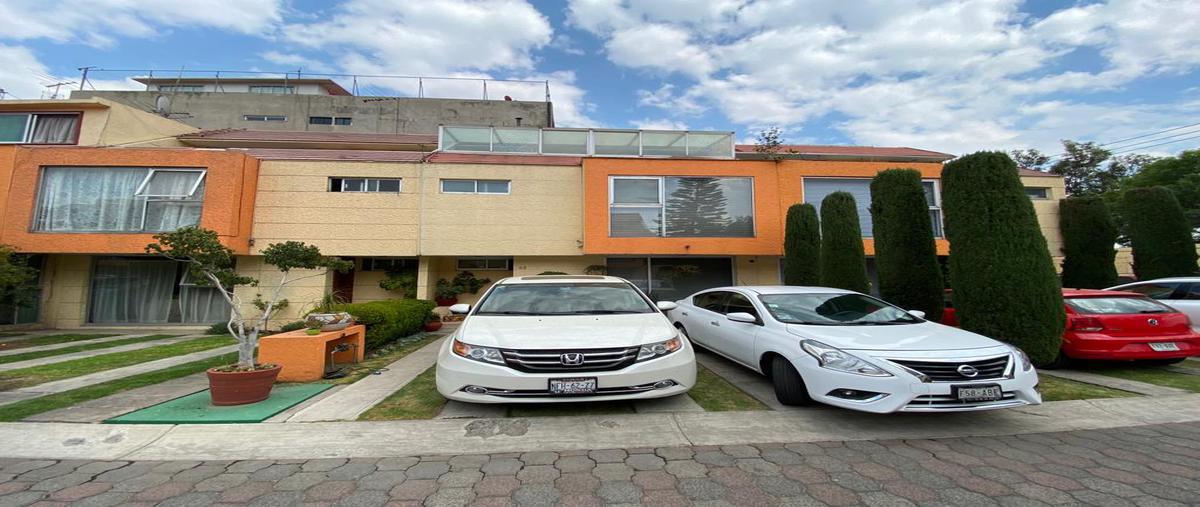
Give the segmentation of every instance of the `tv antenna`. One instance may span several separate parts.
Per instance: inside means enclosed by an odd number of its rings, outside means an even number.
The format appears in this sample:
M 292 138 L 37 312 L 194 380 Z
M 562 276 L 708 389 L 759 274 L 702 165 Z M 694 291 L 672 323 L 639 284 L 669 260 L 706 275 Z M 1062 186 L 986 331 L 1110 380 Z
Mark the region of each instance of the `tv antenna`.
M 77 83 L 74 81 L 60 81 L 45 85 L 43 86 L 47 89 L 53 88 L 53 92 L 49 98 L 52 99 L 58 99 L 60 90 L 62 86 L 71 85 Z

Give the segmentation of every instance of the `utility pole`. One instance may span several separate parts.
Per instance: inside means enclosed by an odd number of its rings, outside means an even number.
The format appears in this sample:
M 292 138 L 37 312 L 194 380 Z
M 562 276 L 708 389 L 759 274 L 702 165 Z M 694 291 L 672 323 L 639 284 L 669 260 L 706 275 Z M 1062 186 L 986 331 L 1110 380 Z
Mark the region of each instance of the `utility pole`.
M 76 69 L 82 72 L 81 79 L 79 83 L 79 90 L 83 90 L 85 85 L 87 81 L 88 74 L 91 69 L 98 68 L 94 66 L 87 66 Z
M 68 81 L 60 81 L 55 83 L 45 85 L 45 89 L 54 88 L 53 94 L 49 99 L 58 99 L 58 95 L 62 86 L 67 85 L 73 84 L 76 82 Z

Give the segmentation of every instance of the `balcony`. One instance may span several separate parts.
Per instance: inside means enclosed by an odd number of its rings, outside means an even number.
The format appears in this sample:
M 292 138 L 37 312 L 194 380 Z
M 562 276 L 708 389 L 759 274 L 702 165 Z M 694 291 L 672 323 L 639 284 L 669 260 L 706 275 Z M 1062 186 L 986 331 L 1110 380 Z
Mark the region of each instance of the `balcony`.
M 529 154 L 547 155 L 660 158 L 689 158 L 734 159 L 734 138 L 731 132 L 669 131 L 589 129 L 441 126 L 438 131 L 439 151 L 477 153 Z

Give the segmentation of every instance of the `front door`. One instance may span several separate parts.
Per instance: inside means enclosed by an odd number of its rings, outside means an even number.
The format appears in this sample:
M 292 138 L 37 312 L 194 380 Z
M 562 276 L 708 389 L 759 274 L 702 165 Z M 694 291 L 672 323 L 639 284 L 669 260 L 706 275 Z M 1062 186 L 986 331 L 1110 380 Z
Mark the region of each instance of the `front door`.
M 354 269 L 353 267 L 345 272 L 340 272 L 334 271 L 333 275 L 332 286 L 333 295 L 337 299 L 348 303 L 353 301 L 354 277 Z

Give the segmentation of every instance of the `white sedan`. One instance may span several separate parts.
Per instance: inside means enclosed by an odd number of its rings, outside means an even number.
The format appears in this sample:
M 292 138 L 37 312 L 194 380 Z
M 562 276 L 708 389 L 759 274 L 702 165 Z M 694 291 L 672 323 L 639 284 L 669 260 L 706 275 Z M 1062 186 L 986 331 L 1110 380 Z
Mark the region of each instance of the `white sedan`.
M 988 410 L 1042 403 L 1036 388 L 1039 379 L 1027 356 L 1019 349 L 976 334 L 924 320 L 921 312 L 904 310 L 867 295 L 833 288 L 780 286 L 745 286 L 709 289 L 682 300 L 669 314 L 676 326 L 695 344 L 770 377 L 778 400 L 785 405 L 807 405 L 814 401 L 845 408 L 878 413 Z
M 469 315 L 442 347 L 437 360 L 436 387 L 447 399 L 480 403 L 532 403 L 539 402 L 619 400 L 657 398 L 686 393 L 695 383 L 695 360 L 692 348 L 661 311 L 674 308 L 674 302 L 654 303 L 630 282 L 617 277 L 597 276 L 544 275 L 506 278 L 493 285 L 473 307 L 463 304 L 452 306 L 450 311 Z

